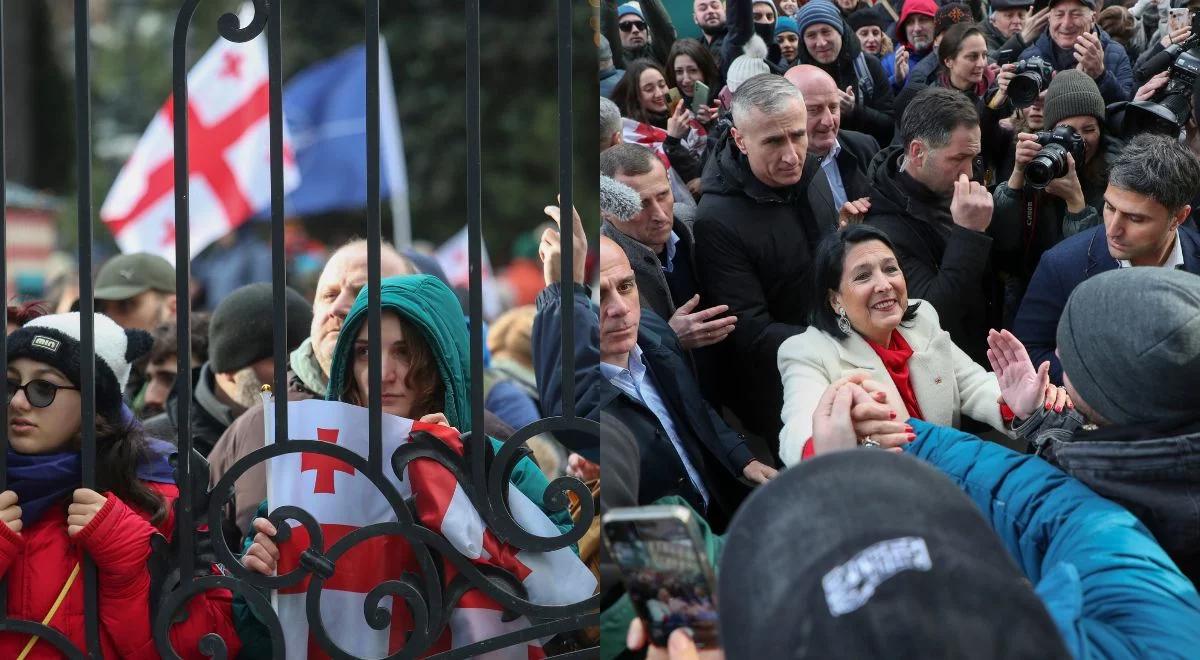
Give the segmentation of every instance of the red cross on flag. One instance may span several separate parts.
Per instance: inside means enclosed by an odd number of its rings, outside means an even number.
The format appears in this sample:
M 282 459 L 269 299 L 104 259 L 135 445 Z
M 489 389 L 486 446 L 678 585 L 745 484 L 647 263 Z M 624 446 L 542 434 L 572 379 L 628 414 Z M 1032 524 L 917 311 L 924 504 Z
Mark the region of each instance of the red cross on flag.
M 191 253 L 192 257 L 270 205 L 269 96 L 266 36 L 260 35 L 248 43 L 238 44 L 219 38 L 187 75 L 189 95 L 187 111 L 189 136 L 190 226 Z M 100 213 L 123 253 L 150 252 L 175 261 L 174 151 L 174 98 L 170 98 L 154 117 L 109 192 Z M 299 183 L 299 172 L 292 157 L 289 136 L 284 132 L 284 192 L 293 190 Z
M 595 577 L 569 547 L 550 552 L 524 551 L 499 540 L 488 528 L 452 474 L 436 462 L 422 458 L 409 464 L 402 481 L 390 472 L 390 457 L 413 431 L 428 431 L 462 455 L 462 445 L 453 429 L 382 414 L 382 436 L 386 478 L 406 500 L 414 495 L 420 523 L 439 533 L 475 564 L 499 566 L 521 579 L 531 601 L 545 605 L 567 605 L 590 598 L 596 589 Z M 332 576 L 324 583 L 320 603 L 323 625 L 333 641 L 354 657 L 384 657 L 400 649 L 413 626 L 407 606 L 394 607 L 390 596 L 381 603 L 392 612 L 392 625 L 381 632 L 370 627 L 363 616 L 366 593 L 388 580 L 399 579 L 404 572 L 422 572 L 407 541 L 398 537 L 376 537 L 359 544 L 338 559 Z M 397 520 L 392 509 L 370 480 L 341 460 L 317 454 L 292 453 L 272 458 L 268 463 L 268 502 L 272 508 L 290 504 L 307 510 L 320 523 L 326 551 L 340 539 L 364 525 Z M 291 438 L 318 439 L 351 449 L 365 458 L 368 454 L 368 409 L 339 402 L 308 400 L 288 402 L 288 431 Z M 447 627 L 428 654 L 440 653 L 530 626 L 526 617 L 504 622 L 502 607 L 479 590 L 471 589 L 457 603 Z M 274 594 L 274 604 L 284 631 L 287 658 L 328 658 L 310 634 L 305 612 L 308 579 Z M 510 483 L 507 495 L 515 520 L 530 533 L 557 537 L 561 532 L 538 506 Z M 289 541 L 280 544 L 280 575 L 299 566 L 299 553 L 310 545 L 306 529 L 296 526 Z M 494 660 L 544 658 L 539 639 L 479 656 Z M 274 439 L 274 406 L 270 394 L 264 396 L 265 430 L 267 439 Z M 442 561 L 446 585 L 458 572 L 449 561 Z

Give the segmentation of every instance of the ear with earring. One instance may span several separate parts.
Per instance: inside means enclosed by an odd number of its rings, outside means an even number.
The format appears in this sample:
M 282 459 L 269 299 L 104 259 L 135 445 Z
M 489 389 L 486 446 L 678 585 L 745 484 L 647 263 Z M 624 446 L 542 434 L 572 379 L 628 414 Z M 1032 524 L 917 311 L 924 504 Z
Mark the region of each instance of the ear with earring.
M 839 329 L 845 334 L 850 335 L 852 328 L 844 307 L 838 307 L 838 317 L 837 324 Z

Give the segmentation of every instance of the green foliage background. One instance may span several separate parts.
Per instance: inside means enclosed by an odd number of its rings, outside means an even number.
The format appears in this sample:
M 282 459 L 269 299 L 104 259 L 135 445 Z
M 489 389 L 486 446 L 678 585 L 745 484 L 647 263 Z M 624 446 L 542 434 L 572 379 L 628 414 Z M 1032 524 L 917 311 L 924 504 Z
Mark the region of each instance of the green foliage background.
M 557 2 L 549 0 L 512 0 L 481 3 L 481 110 L 484 184 L 482 206 L 486 241 L 494 263 L 505 263 L 514 237 L 546 220 L 540 209 L 554 201 L 558 186 L 558 123 L 556 29 Z M 440 242 L 458 231 L 466 222 L 465 3 L 434 0 L 383 2 L 381 28 L 389 49 L 407 160 L 414 238 Z M 124 160 L 104 145 L 138 136 L 171 92 L 170 46 L 180 0 L 112 0 L 102 12 L 93 11 L 92 107 L 95 150 L 92 193 L 95 216 Z M 65 44 L 38 72 L 47 81 L 40 85 L 37 102 L 56 111 L 43 115 L 47 126 L 37 148 L 45 157 L 37 185 L 71 198 L 75 196 L 73 94 L 70 72 L 72 56 L 69 16 L 47 26 L 46 44 Z M 363 40 L 363 0 L 283 0 L 283 79 L 321 59 L 332 56 Z M 593 237 L 598 226 L 596 187 L 596 63 L 592 35 L 590 2 L 573 0 L 574 73 L 575 203 Z M 188 37 L 190 64 L 218 38 L 216 27 L 220 14 L 237 10 L 239 3 L 210 0 L 199 5 Z M 363 212 L 330 214 L 314 224 L 336 235 L 362 232 Z M 76 228 L 74 201 L 64 206 L 63 243 L 74 244 Z M 106 229 L 94 218 L 96 242 L 112 243 Z M 390 220 L 385 202 L 385 235 Z

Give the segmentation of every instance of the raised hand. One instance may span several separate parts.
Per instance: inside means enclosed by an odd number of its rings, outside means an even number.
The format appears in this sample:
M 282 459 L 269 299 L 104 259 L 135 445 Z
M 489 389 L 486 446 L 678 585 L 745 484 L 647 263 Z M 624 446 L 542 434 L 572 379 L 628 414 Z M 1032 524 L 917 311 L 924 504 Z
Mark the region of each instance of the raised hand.
M 256 533 L 252 543 L 243 557 L 243 564 L 249 569 L 264 575 L 270 576 L 275 575 L 278 568 L 279 550 L 273 539 L 277 533 L 277 529 L 268 519 L 259 517 L 254 520 L 252 526 Z
M 855 200 L 850 200 L 845 203 L 839 211 L 839 219 L 838 224 L 840 229 L 850 224 L 860 224 L 871 207 L 869 197 L 863 197 Z
M 72 502 L 68 507 L 67 532 L 69 536 L 74 537 L 91 523 L 95 516 L 103 507 L 107 500 L 105 496 L 93 490 L 84 488 L 74 490 Z
M 736 327 L 736 316 L 720 316 L 729 310 L 728 305 L 719 305 L 699 311 L 694 311 L 700 302 L 698 294 L 676 309 L 668 322 L 678 337 L 682 348 L 690 350 L 718 343 L 728 337 Z
M 1089 32 L 1078 36 L 1074 48 L 1074 56 L 1078 64 L 1076 68 L 1094 79 L 1098 78 L 1105 73 L 1104 54 L 1104 48 L 1096 34 Z
M 954 223 L 965 228 L 980 232 L 985 231 L 991 223 L 993 204 L 992 196 L 982 184 L 969 180 L 966 174 L 960 174 L 959 180 L 955 182 L 953 196 L 950 208 L 952 218 Z
M 544 281 L 549 285 L 560 280 L 561 245 L 560 240 L 561 222 L 559 206 L 551 205 L 544 208 L 544 212 L 558 225 L 558 229 L 548 227 L 542 234 L 538 252 L 543 264 Z M 586 277 L 587 238 L 579 214 L 573 208 L 573 277 L 575 283 L 584 284 Z
M 993 329 L 989 331 L 987 356 L 1000 387 L 1002 397 L 1017 418 L 1024 419 L 1032 415 L 1045 400 L 1050 386 L 1048 360 L 1035 370 L 1023 344 L 1007 330 L 997 331 Z

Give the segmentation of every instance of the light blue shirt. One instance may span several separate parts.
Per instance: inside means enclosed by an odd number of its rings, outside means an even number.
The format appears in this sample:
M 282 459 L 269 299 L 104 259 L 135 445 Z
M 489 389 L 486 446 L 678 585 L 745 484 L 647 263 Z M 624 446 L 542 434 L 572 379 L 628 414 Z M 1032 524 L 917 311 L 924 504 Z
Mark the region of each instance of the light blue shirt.
M 659 421 L 680 458 L 689 478 L 696 489 L 701 495 L 706 505 L 709 501 L 709 493 L 705 488 L 698 472 L 691 462 L 678 436 L 674 422 L 663 400 L 651 379 L 647 377 L 647 371 L 640 346 L 635 345 L 629 356 L 629 368 L 625 369 L 605 362 L 600 363 L 601 373 L 608 381 L 651 411 Z
M 677 249 L 677 244 L 680 240 L 679 236 L 673 231 L 672 231 L 666 245 L 666 257 L 665 262 L 662 266 L 664 271 L 667 273 L 673 272 L 673 261 L 675 257 Z
M 835 210 L 840 212 L 843 205 L 848 201 L 843 182 L 837 163 L 836 159 L 841 150 L 840 143 L 835 140 L 834 146 L 822 161 L 820 167 L 825 173 L 831 189 L 834 200 Z

